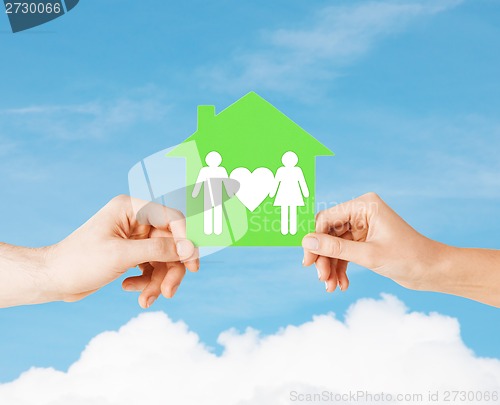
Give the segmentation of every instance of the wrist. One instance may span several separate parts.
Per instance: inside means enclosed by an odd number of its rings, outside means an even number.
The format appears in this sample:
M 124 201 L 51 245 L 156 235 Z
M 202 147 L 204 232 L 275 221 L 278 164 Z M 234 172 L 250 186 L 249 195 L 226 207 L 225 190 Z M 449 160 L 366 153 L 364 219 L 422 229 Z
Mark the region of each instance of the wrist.
M 57 245 L 51 245 L 45 247 L 36 249 L 36 253 L 37 257 L 36 262 L 36 275 L 34 276 L 36 293 L 35 294 L 38 301 L 37 303 L 43 303 L 62 300 L 61 295 L 57 288 L 57 284 L 54 275 L 54 270 L 53 272 L 56 257 Z
M 25 299 L 23 300 L 23 304 L 38 304 L 53 301 L 55 295 L 51 288 L 52 283 L 51 283 L 50 260 L 52 250 L 52 246 L 48 246 L 46 247 L 29 249 L 29 251 L 26 256 L 28 260 L 24 268 L 25 277 L 28 281 L 26 284 Z
M 465 263 L 460 262 L 466 258 L 462 258 L 462 249 L 457 247 L 450 246 L 436 241 L 432 241 L 433 243 L 428 252 L 426 261 L 427 265 L 423 272 L 422 282 L 420 286 L 419 290 L 450 294 L 464 296 L 465 292 L 464 289 L 470 287 L 472 282 L 470 273 L 461 271 Z
M 40 303 L 59 301 L 64 301 L 65 297 L 64 288 L 61 279 L 60 268 L 66 268 L 66 263 L 60 263 L 61 256 L 60 251 L 61 247 L 59 243 L 45 247 L 40 248 L 38 254 L 39 254 L 38 263 L 39 266 L 36 279 L 37 295 Z
M 0 286 L 0 307 L 6 307 L 29 304 L 36 304 L 50 301 L 51 294 L 48 288 L 50 285 L 50 277 L 48 269 L 48 258 L 51 249 L 50 247 L 36 248 L 25 248 L 4 244 L 0 246 L 0 271 L 2 280 L 9 280 L 9 282 Z
M 455 248 L 451 246 L 426 238 L 421 249 L 416 250 L 420 253 L 415 261 L 415 275 L 411 289 L 420 291 L 445 292 L 453 287 L 453 278 L 451 274 L 453 267 L 453 258 L 455 255 Z

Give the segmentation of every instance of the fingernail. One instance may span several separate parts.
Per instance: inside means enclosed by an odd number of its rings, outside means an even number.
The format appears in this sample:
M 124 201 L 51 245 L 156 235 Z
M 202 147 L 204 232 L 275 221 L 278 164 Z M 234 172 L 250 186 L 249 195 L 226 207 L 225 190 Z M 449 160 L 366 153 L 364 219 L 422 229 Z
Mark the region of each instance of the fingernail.
M 305 255 L 302 260 L 302 266 L 304 266 L 305 260 Z
M 321 274 L 319 269 L 317 267 L 316 271 L 317 269 L 318 279 L 319 280 L 321 280 Z
M 123 285 L 123 289 L 126 291 L 133 291 L 133 284 L 125 284 L 127 285 Z
M 325 289 L 328 293 L 328 284 L 329 283 L 325 282 Z
M 147 301 L 147 308 L 151 307 L 154 302 L 155 302 L 156 298 L 157 297 L 151 296 Z
M 319 249 L 319 240 L 313 237 L 305 237 L 302 243 L 303 247 L 309 250 L 316 251 Z
M 340 282 L 339 283 L 338 285 L 340 290 L 343 291 L 343 288 Z
M 185 240 L 181 240 L 176 243 L 177 252 L 180 258 L 187 258 L 191 256 L 192 252 L 192 245 L 189 241 Z

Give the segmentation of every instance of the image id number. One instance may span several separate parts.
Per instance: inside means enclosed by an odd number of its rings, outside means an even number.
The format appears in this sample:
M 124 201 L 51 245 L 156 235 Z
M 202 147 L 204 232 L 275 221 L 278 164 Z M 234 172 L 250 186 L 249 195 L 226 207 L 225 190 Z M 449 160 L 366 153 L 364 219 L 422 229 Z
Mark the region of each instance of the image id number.
M 57 14 L 61 13 L 61 3 L 38 3 L 16 2 L 9 2 L 4 5 L 6 5 L 6 13 L 9 14 Z

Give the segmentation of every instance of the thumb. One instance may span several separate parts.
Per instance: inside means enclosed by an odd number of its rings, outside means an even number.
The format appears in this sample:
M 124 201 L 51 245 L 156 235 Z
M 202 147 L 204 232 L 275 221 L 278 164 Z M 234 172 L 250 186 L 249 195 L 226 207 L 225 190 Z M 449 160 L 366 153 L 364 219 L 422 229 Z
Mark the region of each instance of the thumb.
M 367 242 L 358 242 L 320 233 L 312 233 L 305 236 L 302 242 L 303 248 L 315 254 L 332 258 L 335 258 L 355 263 L 368 268 L 373 267 L 372 257 L 373 259 L 373 246 Z
M 187 260 L 195 253 L 195 248 L 191 241 L 184 239 L 177 239 L 165 237 L 151 237 L 153 238 L 140 239 L 136 240 L 130 239 L 126 239 L 121 242 L 121 257 L 124 267 L 134 267 L 141 263 L 152 262 L 174 262 Z

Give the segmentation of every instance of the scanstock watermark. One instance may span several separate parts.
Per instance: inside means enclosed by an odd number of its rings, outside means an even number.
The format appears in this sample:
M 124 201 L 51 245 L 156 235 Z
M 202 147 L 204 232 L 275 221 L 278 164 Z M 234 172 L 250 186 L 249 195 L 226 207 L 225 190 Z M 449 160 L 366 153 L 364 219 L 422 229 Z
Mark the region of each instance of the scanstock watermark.
M 423 392 L 419 393 L 413 392 L 388 393 L 384 392 L 378 392 L 374 393 L 366 390 L 358 390 L 341 393 L 324 390 L 319 392 L 302 392 L 293 390 L 289 392 L 289 402 L 299 404 L 312 403 L 317 404 L 321 403 L 352 404 L 390 404 L 399 403 L 416 404 L 447 403 L 451 405 L 456 404 L 499 404 L 500 392 L 493 390 L 441 390 Z
M 8 0 L 4 0 L 5 10 L 13 33 L 27 30 L 31 28 L 39 26 L 64 15 L 71 10 L 79 3 L 79 0 L 28 0 L 22 1 Z

